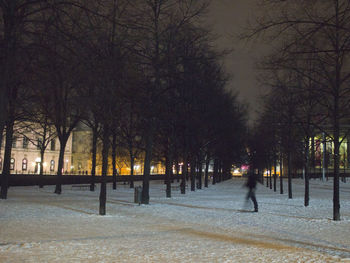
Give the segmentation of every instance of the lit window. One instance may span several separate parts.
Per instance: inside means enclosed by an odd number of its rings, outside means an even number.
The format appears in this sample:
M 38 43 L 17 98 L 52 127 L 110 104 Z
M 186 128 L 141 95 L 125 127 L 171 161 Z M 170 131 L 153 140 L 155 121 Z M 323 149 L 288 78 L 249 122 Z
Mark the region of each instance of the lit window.
M 16 159 L 12 158 L 10 160 L 10 170 L 14 170 L 15 168 L 15 160 Z
M 53 160 L 51 160 L 50 165 L 50 171 L 54 171 L 55 167 L 55 161 Z
M 26 158 L 25 157 L 22 161 L 22 171 L 26 171 L 27 169 L 27 164 L 28 162 Z

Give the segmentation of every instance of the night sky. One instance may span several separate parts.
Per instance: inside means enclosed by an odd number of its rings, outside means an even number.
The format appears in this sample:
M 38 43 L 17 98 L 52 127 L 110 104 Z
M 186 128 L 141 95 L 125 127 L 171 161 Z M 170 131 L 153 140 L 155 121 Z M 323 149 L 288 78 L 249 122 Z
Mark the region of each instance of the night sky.
M 256 78 L 257 71 L 254 66 L 255 60 L 261 58 L 266 51 L 263 43 L 254 42 L 239 41 L 236 35 L 242 32 L 247 25 L 248 20 L 253 20 L 258 13 L 258 0 L 213 0 L 210 9 L 207 20 L 209 24 L 218 36 L 216 44 L 219 49 L 233 49 L 232 53 L 226 57 L 225 64 L 227 72 L 232 76 L 232 80 L 229 85 L 229 88 L 238 91 L 240 95 L 240 99 L 244 102 L 248 102 L 250 106 L 250 114 L 251 120 L 257 117 L 259 95 L 264 93 L 263 89 L 259 87 Z

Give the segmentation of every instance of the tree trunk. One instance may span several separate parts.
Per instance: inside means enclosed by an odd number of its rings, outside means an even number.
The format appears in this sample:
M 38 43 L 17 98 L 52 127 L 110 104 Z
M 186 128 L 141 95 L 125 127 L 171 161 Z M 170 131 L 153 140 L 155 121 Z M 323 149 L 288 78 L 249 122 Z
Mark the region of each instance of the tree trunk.
M 92 159 L 91 176 L 90 191 L 94 191 L 95 189 L 95 182 L 96 164 L 97 146 L 98 131 L 97 126 L 93 128 L 92 141 Z
M 4 131 L 6 122 L 7 109 L 6 104 L 7 106 L 7 94 L 5 90 L 6 87 L 4 81 L 2 84 L 0 81 L 0 153 L 3 146 L 2 144 L 3 140 Z M 5 77 L 1 74 L 5 72 L 0 72 L 0 79 L 2 79 Z
M 222 180 L 222 162 L 220 159 L 218 162 L 218 182 L 221 182 Z
M 185 155 L 182 169 L 182 173 L 181 190 L 181 194 L 185 194 L 186 192 L 186 180 L 188 172 L 188 158 L 186 153 Z
M 191 191 L 195 191 L 195 185 L 196 179 L 195 181 L 196 171 L 196 163 L 194 157 L 191 157 L 190 170 L 191 187 Z
M 109 133 L 110 133 L 108 124 L 104 124 L 103 131 L 102 162 L 101 186 L 99 198 L 99 215 L 105 215 L 106 213 L 106 194 L 107 196 L 106 187 L 106 180 L 108 168 L 108 162 L 109 142 Z
M 1 153 L 2 145 L 3 138 L 4 128 L 5 126 L 1 119 L 2 118 L 4 117 L 0 117 L 0 151 Z
M 116 153 L 117 141 L 116 143 L 117 138 L 116 134 L 113 134 L 112 145 L 112 164 L 113 174 L 112 172 L 113 180 L 113 189 L 114 191 L 117 187 L 116 178 Z
M 43 188 L 43 170 L 44 156 L 45 150 L 44 145 L 45 141 L 43 141 L 43 145 L 41 146 L 40 155 L 40 159 L 41 161 L 40 165 L 39 182 L 39 188 Z
M 1 191 L 1 199 L 7 199 L 8 185 L 9 178 L 10 174 L 10 169 L 11 155 L 13 136 L 13 125 L 14 125 L 13 121 L 9 122 L 8 122 L 6 130 L 6 140 L 4 158 L 4 162 L 2 174 Z
M 327 151 L 326 138 L 324 131 L 322 137 L 323 137 L 322 141 L 323 145 L 323 159 L 322 164 L 323 162 L 322 167 L 322 180 L 325 181 L 326 177 L 326 167 L 328 167 L 326 155 L 327 155 Z M 347 151 L 349 152 L 350 149 L 349 148 L 350 145 L 348 143 Z M 349 159 L 349 154 L 348 157 Z
M 292 176 L 291 169 L 292 171 L 291 162 L 291 154 L 290 149 L 288 149 L 287 154 L 287 159 L 288 165 L 287 163 L 288 169 L 288 198 L 291 199 L 292 199 Z
M 270 171 L 269 176 L 269 184 L 271 190 L 272 188 L 272 167 L 270 164 L 269 171 Z
M 338 111 L 337 106 L 338 108 L 338 103 L 335 103 L 336 107 L 334 117 L 334 173 L 333 171 L 334 175 L 333 196 L 333 220 L 338 221 L 340 220 L 340 207 L 339 188 L 339 150 L 340 146 L 339 139 L 339 122 L 337 114 L 336 114 Z
M 223 180 L 224 174 L 224 166 L 223 161 L 220 161 L 220 167 L 219 171 L 220 177 L 220 181 L 221 183 L 224 179 Z
M 172 163 L 171 161 L 171 157 L 169 153 L 168 152 L 166 159 L 166 175 L 165 173 L 166 177 L 166 196 L 167 198 L 171 198 L 171 182 L 170 178 L 171 174 L 171 163 Z
M 335 18 L 337 27 L 335 28 L 336 32 L 336 39 L 335 43 L 336 51 L 335 79 L 334 102 L 333 116 L 334 144 L 334 174 L 333 197 L 333 220 L 338 221 L 340 220 L 340 208 L 339 185 L 339 158 L 340 160 L 339 151 L 340 145 L 339 141 L 340 133 L 340 119 L 339 121 L 340 114 L 339 101 L 340 97 L 341 85 L 341 68 L 343 63 L 343 56 L 341 56 L 342 51 L 340 49 L 341 46 L 340 37 L 341 34 L 338 26 L 340 25 L 340 5 L 339 1 L 335 1 L 336 9 L 335 8 L 336 13 Z
M 207 189 L 208 188 L 209 174 L 209 169 L 210 159 L 208 156 L 206 160 L 205 175 L 204 185 Z
M 177 182 L 179 182 L 179 161 L 177 156 L 175 165 L 176 173 Z
M 258 174 L 260 179 L 261 177 L 261 184 L 264 185 L 264 175 L 265 174 L 261 173 L 261 169 L 259 167 L 258 170 Z
M 1 199 L 7 199 L 8 186 L 8 182 L 10 174 L 10 166 L 12 146 L 15 108 L 14 102 L 16 99 L 17 92 L 14 83 L 16 76 L 16 70 L 15 66 L 16 62 L 16 37 L 17 39 L 16 29 L 17 25 L 16 20 L 17 17 L 16 12 L 16 1 L 8 1 L 4 8 L 2 9 L 3 27 L 2 48 L 2 55 L 3 59 L 2 63 L 3 67 L 0 73 L 0 89 L 1 93 L 0 104 L 0 121 L 2 130 L 6 124 L 6 140 L 3 165 L 3 169 L 1 183 Z M 2 140 L 2 133 L 1 138 Z
M 198 189 L 202 189 L 202 164 L 201 160 L 198 160 L 198 187 L 197 187 Z
M 215 182 L 218 183 L 220 183 L 220 174 L 221 164 L 218 158 L 217 163 L 217 170 Z
M 314 134 L 312 134 L 311 139 L 311 154 L 310 152 L 311 158 L 311 166 L 313 169 L 314 174 L 315 172 L 315 141 Z
M 278 156 L 274 155 L 274 168 L 273 183 L 273 188 L 275 193 L 277 190 L 277 184 L 276 186 L 277 182 L 277 173 L 276 175 L 277 167 L 277 157 Z
M 134 159 L 135 159 L 131 151 L 130 156 L 130 188 L 134 188 L 134 182 L 133 178 L 134 174 Z
M 305 207 L 309 206 L 309 136 L 306 136 L 305 143 L 305 147 L 304 165 L 305 177 L 304 175 L 305 185 L 304 201 L 304 205 Z
M 346 142 L 347 148 L 346 152 L 347 160 L 347 164 L 346 168 L 349 169 L 350 167 L 350 137 L 349 134 L 346 138 Z
M 67 139 L 65 135 L 64 137 L 59 138 L 60 144 L 60 148 L 58 164 L 58 168 L 56 178 L 56 183 L 55 192 L 53 193 L 60 194 L 61 194 L 62 190 L 62 174 L 64 167 L 64 153 L 68 137 Z
M 146 136 L 146 148 L 145 152 L 144 169 L 143 181 L 142 198 L 142 204 L 149 204 L 149 198 L 150 200 L 149 193 L 149 185 L 151 168 L 152 154 L 153 143 L 154 129 L 154 124 L 152 120 L 150 120 L 149 125 Z
M 212 184 L 215 185 L 217 181 L 218 173 L 218 159 L 214 159 L 214 163 L 213 174 L 213 179 Z
M 283 194 L 284 193 L 283 184 L 283 156 L 281 152 L 280 155 L 280 194 Z

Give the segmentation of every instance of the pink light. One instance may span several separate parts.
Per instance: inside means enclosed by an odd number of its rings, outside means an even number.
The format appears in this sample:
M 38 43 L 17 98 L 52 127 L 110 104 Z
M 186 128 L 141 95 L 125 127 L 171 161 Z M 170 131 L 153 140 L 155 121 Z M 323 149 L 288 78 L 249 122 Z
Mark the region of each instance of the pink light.
M 242 165 L 241 168 L 243 170 L 248 170 L 249 169 L 249 165 Z

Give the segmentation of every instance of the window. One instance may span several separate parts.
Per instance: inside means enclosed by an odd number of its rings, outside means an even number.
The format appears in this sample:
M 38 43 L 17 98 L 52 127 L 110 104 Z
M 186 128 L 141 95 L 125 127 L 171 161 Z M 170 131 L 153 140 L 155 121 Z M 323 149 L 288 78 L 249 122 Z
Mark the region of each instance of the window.
M 40 150 L 42 146 L 42 140 L 43 139 L 39 138 L 37 140 L 37 149 Z
M 10 170 L 14 170 L 15 168 L 15 160 L 16 159 L 12 158 L 10 160 Z
M 56 149 L 55 144 L 55 139 L 54 139 L 52 140 L 51 141 L 51 150 L 54 151 L 55 151 L 55 147 Z
M 56 161 L 52 160 L 50 162 L 50 171 L 54 171 L 55 167 L 55 162 Z
M 28 162 L 26 158 L 25 157 L 22 161 L 22 171 L 26 171 L 27 169 L 27 164 Z
M 15 135 L 13 138 L 12 144 L 12 148 L 16 148 L 17 141 L 17 137 Z
M 23 148 L 25 149 L 29 148 L 28 147 L 29 140 L 28 137 L 25 137 L 24 135 L 23 140 Z

